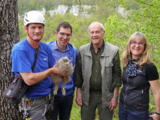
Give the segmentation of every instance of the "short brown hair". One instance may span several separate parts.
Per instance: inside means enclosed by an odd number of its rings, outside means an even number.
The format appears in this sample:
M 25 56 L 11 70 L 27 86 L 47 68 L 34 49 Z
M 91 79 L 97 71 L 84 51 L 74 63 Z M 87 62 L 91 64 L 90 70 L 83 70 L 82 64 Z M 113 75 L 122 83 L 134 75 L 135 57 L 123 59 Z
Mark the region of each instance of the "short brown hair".
M 67 22 L 61 22 L 58 26 L 56 30 L 58 32 L 59 32 L 61 27 L 66 28 L 70 28 L 72 34 L 72 26 Z

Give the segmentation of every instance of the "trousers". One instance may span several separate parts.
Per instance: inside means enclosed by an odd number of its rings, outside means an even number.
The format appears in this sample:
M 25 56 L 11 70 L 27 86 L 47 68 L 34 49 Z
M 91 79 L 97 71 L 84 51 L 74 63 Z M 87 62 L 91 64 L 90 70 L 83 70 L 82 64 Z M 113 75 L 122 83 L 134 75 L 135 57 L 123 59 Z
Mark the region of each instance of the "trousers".
M 58 116 L 59 118 L 59 120 L 69 120 L 72 107 L 73 101 L 73 93 L 69 95 L 63 97 L 55 96 L 54 100 L 53 111 L 53 120 L 57 120 Z
M 22 114 L 26 114 L 27 118 L 25 119 L 42 120 L 47 120 L 45 114 L 47 110 L 47 105 L 48 107 L 46 96 L 44 96 L 39 98 L 33 99 L 32 99 L 25 97 L 22 99 L 22 104 L 24 113 Z
M 81 114 L 81 119 L 84 120 L 95 120 L 95 115 L 96 117 L 95 112 L 96 114 L 96 109 L 98 109 L 99 119 L 100 120 L 112 120 L 113 115 L 113 111 L 110 111 L 109 106 L 104 108 L 102 105 L 102 99 L 101 101 L 102 95 L 100 92 L 90 92 L 89 106 L 88 106 L 83 103 L 83 99 L 82 101 Z

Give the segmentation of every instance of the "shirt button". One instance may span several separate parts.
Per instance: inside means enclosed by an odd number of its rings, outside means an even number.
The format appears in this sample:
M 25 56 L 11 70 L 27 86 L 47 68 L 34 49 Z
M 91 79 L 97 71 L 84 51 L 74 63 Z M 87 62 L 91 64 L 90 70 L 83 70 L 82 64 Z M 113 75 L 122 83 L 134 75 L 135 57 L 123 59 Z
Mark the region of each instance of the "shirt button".
M 95 70 L 96 72 L 98 71 L 96 70 Z
M 97 87 L 94 88 L 97 89 Z
M 97 81 L 96 78 L 95 81 Z

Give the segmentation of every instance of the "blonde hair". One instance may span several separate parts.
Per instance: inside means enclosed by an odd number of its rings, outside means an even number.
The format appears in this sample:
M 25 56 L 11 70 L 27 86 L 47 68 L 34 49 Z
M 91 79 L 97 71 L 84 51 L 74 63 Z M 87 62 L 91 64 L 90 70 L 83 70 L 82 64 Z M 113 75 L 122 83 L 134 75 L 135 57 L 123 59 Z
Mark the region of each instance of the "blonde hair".
M 143 33 L 139 32 L 135 32 L 135 33 L 131 35 L 128 41 L 124 51 L 122 55 L 122 63 L 123 67 L 126 67 L 127 65 L 127 60 L 128 58 L 132 58 L 132 54 L 130 48 L 131 45 L 130 44 L 131 41 L 134 41 L 139 38 L 141 41 L 145 43 L 144 47 L 144 51 L 142 53 L 140 57 L 140 60 L 137 64 L 137 65 L 142 67 L 144 64 L 149 63 L 151 62 L 150 57 L 149 47 L 146 37 Z M 129 61 L 131 64 L 131 59 Z

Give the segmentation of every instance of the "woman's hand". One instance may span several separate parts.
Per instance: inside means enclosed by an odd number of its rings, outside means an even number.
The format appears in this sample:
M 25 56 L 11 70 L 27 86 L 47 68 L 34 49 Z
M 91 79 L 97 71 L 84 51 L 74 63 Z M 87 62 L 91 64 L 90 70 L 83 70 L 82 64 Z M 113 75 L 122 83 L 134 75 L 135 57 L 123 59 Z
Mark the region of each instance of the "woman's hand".
M 148 116 L 154 119 L 152 120 L 159 120 L 160 119 L 160 115 L 156 114 L 153 114 Z

